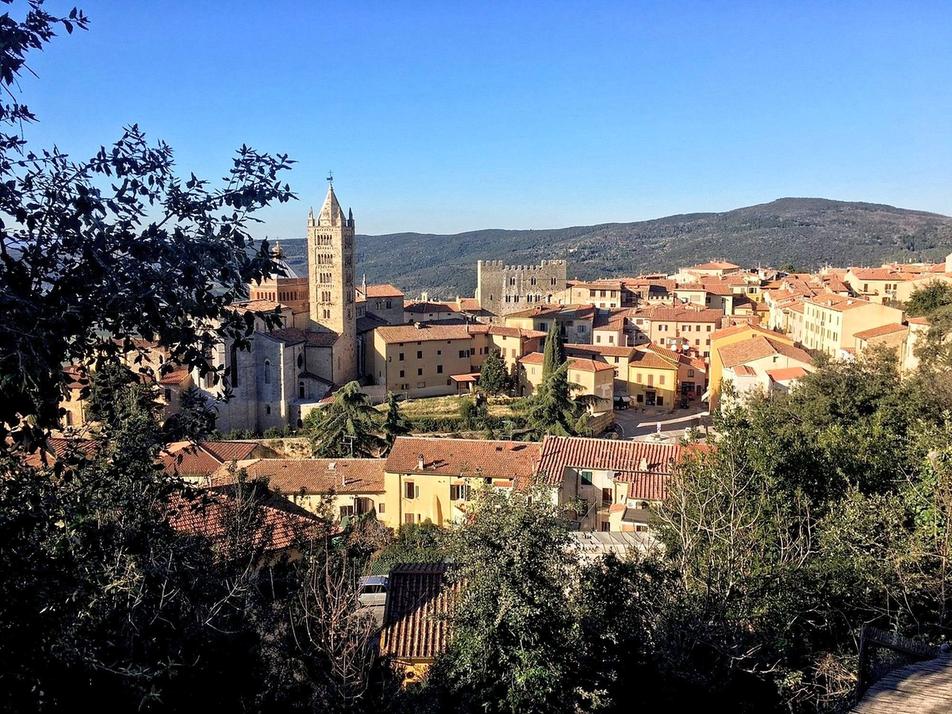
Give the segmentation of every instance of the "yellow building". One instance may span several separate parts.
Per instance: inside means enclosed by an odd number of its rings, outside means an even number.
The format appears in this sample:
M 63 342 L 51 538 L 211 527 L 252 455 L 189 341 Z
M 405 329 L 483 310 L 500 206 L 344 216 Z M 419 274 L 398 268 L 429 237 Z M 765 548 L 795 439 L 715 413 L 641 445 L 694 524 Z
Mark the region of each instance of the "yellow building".
M 723 397 L 724 382 L 732 383 L 735 398 L 742 401 L 754 393 L 766 394 L 776 391 L 787 391 L 800 379 L 813 370 L 812 357 L 804 349 L 761 335 L 757 335 L 716 348 L 722 368 L 721 379 L 717 394 L 711 396 L 711 405 L 713 409 Z
M 900 324 L 903 319 L 903 313 L 898 309 L 856 298 L 830 294 L 822 294 L 804 299 L 804 311 L 802 333 L 802 343 L 808 349 L 821 351 L 831 356 L 838 356 L 845 350 L 853 350 L 855 343 L 855 335 L 860 332 L 887 324 Z
M 450 394 L 456 390 L 449 376 L 472 372 L 475 353 L 469 325 L 418 325 L 381 326 L 374 330 L 374 363 L 373 376 L 377 384 L 384 386 L 386 392 L 402 393 L 414 398 Z
M 612 309 L 622 307 L 622 283 L 617 280 L 597 280 L 593 281 L 567 281 L 568 302 L 574 304 L 587 304 L 595 306 L 601 309 Z
M 638 406 L 665 406 L 673 408 L 676 404 L 676 399 L 678 392 L 678 362 L 656 352 L 649 346 L 636 349 L 629 362 L 628 375 L 628 393 Z
M 600 411 L 611 409 L 614 387 L 615 366 L 603 361 L 580 357 L 568 357 L 568 381 L 573 387 L 573 396 L 592 395 L 599 399 L 598 406 Z M 524 396 L 532 395 L 542 382 L 544 355 L 540 352 L 535 352 L 520 358 L 520 393 Z
M 711 349 L 711 333 L 719 327 L 724 317 L 723 311 L 719 309 L 696 309 L 686 306 L 667 307 L 663 306 L 653 306 L 632 311 L 628 319 L 634 330 L 638 339 L 672 349 L 692 347 L 701 356 L 708 357 Z
M 466 516 L 468 502 L 474 489 L 489 487 L 507 489 L 528 487 L 531 483 L 540 452 L 540 444 L 525 442 L 409 437 L 397 437 L 385 463 L 385 511 L 377 515 L 384 524 L 396 528 L 404 524 L 428 522 L 443 526 L 460 520 Z
M 914 291 L 934 282 L 952 283 L 952 277 L 938 270 L 945 269 L 945 264 L 934 265 L 904 266 L 899 265 L 879 268 L 850 268 L 845 276 L 845 281 L 854 293 L 872 302 L 881 303 L 888 301 L 906 302 Z
M 788 335 L 755 325 L 745 324 L 743 325 L 735 325 L 717 330 L 712 334 L 712 349 L 708 374 L 708 390 L 712 408 L 716 405 L 723 375 L 723 363 L 719 349 L 735 343 L 744 341 L 756 336 L 761 336 L 791 346 L 795 345 L 794 340 Z
M 327 514 L 337 521 L 353 516 L 374 513 L 382 520 L 386 514 L 384 479 L 384 460 L 367 458 L 319 459 L 279 459 L 263 458 L 235 462 L 236 468 L 245 470 L 250 479 L 267 479 L 270 489 L 284 496 L 292 502 L 318 515 Z M 213 478 L 212 486 L 234 477 L 232 471 L 222 466 Z
M 614 372 L 614 380 L 613 393 L 619 395 L 628 395 L 628 366 L 634 355 L 635 347 L 625 347 L 613 345 L 579 344 L 568 343 L 564 345 L 567 356 L 588 359 L 592 359 L 612 365 Z

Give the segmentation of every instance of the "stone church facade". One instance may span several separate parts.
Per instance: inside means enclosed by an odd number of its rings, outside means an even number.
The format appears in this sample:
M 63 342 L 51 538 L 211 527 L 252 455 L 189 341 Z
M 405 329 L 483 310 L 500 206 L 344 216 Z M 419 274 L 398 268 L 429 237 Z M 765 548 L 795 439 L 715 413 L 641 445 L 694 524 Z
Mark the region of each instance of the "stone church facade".
M 358 377 L 357 309 L 355 303 L 355 222 L 351 211 L 345 217 L 331 182 L 323 206 L 317 215 L 309 211 L 307 222 L 308 277 L 299 277 L 281 258 L 279 247 L 275 254 L 284 274 L 249 286 L 249 300 L 234 307 L 243 312 L 264 313 L 279 309 L 283 325 L 280 329 L 267 330 L 262 319 L 257 319 L 250 350 L 240 350 L 228 342 L 220 343 L 212 356 L 212 362 L 225 377 L 218 381 L 192 373 L 196 386 L 215 403 L 218 413 L 217 428 L 224 432 L 241 429 L 262 432 L 268 429 L 299 426 L 308 412 L 337 387 Z M 228 390 L 232 397 L 222 399 Z

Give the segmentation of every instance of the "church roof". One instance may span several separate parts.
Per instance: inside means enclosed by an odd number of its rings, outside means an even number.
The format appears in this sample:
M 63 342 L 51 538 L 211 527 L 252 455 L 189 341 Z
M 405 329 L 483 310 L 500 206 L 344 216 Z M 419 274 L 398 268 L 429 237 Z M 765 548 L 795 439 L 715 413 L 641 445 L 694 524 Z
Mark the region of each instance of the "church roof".
M 336 196 L 333 187 L 331 183 L 328 188 L 328 192 L 318 218 L 318 224 L 324 226 L 343 225 L 345 221 L 345 217 Z

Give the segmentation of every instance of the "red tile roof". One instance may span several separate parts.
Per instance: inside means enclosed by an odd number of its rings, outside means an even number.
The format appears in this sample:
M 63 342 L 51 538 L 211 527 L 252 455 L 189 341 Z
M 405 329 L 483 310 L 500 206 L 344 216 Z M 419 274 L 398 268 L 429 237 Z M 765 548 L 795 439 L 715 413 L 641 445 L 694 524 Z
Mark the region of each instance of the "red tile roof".
M 854 337 L 864 340 L 866 340 L 894 333 L 903 332 L 909 329 L 904 325 L 897 323 L 893 324 L 882 325 L 855 333 Z
M 446 648 L 450 632 L 450 615 L 461 590 L 461 584 L 446 582 L 446 564 L 401 564 L 390 571 L 383 626 L 380 636 L 380 655 L 403 659 L 428 661 L 433 659 Z
M 470 338 L 470 326 L 465 324 L 440 325 L 436 324 L 401 325 L 378 327 L 375 331 L 387 344 L 400 343 L 410 343 L 420 341 L 451 340 L 464 340 Z
M 160 376 L 159 383 L 163 385 L 178 385 L 183 383 L 189 378 L 190 372 L 188 369 L 180 368 Z
M 187 477 L 210 476 L 224 464 L 234 461 L 248 460 L 260 446 L 255 442 L 229 441 L 208 441 L 195 444 L 188 442 L 175 442 L 169 444 L 159 457 L 166 473 Z
M 722 364 L 726 367 L 733 367 L 776 354 L 807 364 L 812 364 L 812 358 L 805 350 L 759 335 L 757 335 L 748 339 L 716 348 L 721 356 Z
M 576 437 L 566 437 L 546 436 L 542 443 L 541 456 L 537 472 L 541 481 L 549 485 L 557 485 L 562 483 L 565 468 L 608 470 L 627 474 L 648 473 L 669 474 L 673 464 L 678 462 L 685 453 L 684 447 L 678 445 L 631 441 Z
M 725 270 L 739 268 L 739 266 L 729 262 L 715 261 L 699 264 L 687 269 L 690 270 Z
M 789 367 L 766 371 L 767 376 L 774 381 L 779 382 L 791 381 L 792 380 L 801 379 L 809 373 L 803 367 Z
M 425 314 L 426 313 L 452 313 L 459 312 L 453 307 L 447 303 L 439 302 L 417 301 L 419 302 L 407 302 L 404 308 L 404 312 Z
M 403 297 L 404 295 L 403 291 L 391 284 L 375 284 L 371 285 L 367 285 L 365 296 L 373 298 L 396 297 Z
M 629 347 L 613 345 L 589 344 L 581 344 L 569 343 L 564 345 L 567 354 L 576 356 L 583 355 L 591 355 L 596 354 L 605 357 L 609 356 L 629 358 L 636 347 Z
M 250 478 L 267 478 L 270 488 L 287 495 L 302 493 L 307 494 L 346 493 L 378 493 L 384 491 L 384 459 L 361 458 L 343 459 L 258 459 L 238 462 L 237 467 L 245 469 Z M 214 484 L 227 483 L 233 480 L 226 467 L 218 468 Z
M 170 500 L 169 523 L 175 530 L 209 539 L 213 544 L 226 546 L 230 527 L 237 518 L 234 497 L 226 491 L 204 491 L 196 498 L 188 499 L 181 495 L 175 495 Z M 253 540 L 254 546 L 267 551 L 282 550 L 315 535 L 323 524 L 307 512 L 279 499 L 274 499 L 269 503 L 260 504 L 261 520 Z M 286 504 L 288 511 L 271 504 Z
M 385 469 L 388 473 L 459 476 L 516 479 L 523 482 L 530 482 L 539 458 L 541 445 L 534 442 L 414 437 L 397 437 L 386 460 Z

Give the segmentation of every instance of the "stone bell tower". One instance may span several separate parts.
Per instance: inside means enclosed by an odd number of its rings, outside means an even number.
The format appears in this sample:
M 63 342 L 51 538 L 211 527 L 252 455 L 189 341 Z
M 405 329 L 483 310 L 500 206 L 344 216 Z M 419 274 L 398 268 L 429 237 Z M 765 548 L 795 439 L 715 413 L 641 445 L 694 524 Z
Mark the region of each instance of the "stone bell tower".
M 310 315 L 309 328 L 317 332 L 335 332 L 338 336 L 333 345 L 332 367 L 333 381 L 339 386 L 357 377 L 357 346 L 354 278 L 355 272 L 355 224 L 351 210 L 346 218 L 335 194 L 331 175 L 327 195 L 318 217 L 314 216 L 313 210 L 309 211 L 307 223 L 307 243 Z

